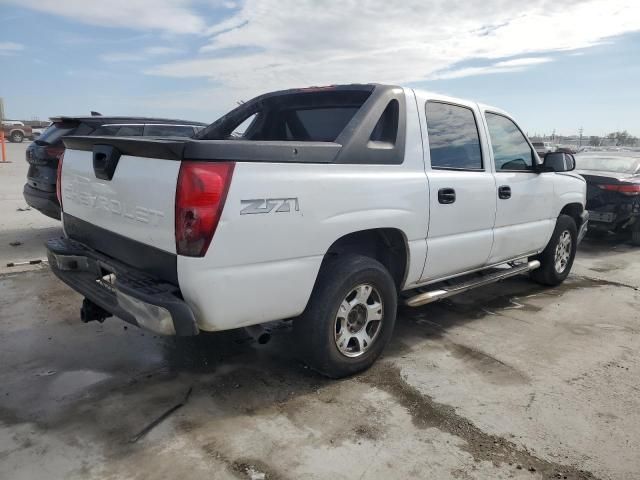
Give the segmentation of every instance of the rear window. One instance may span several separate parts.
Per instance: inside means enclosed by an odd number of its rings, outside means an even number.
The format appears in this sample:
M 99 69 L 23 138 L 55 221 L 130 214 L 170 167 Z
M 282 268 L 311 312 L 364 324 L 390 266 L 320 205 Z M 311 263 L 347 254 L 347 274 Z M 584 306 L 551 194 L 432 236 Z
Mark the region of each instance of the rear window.
M 146 124 L 144 131 L 144 136 L 169 136 L 190 137 L 194 135 L 194 130 L 192 126 L 168 125 L 160 125 Z
M 287 125 L 287 136 L 286 140 L 296 140 L 303 141 L 307 140 L 333 142 L 358 110 L 358 107 L 333 107 L 331 108 L 323 108 L 300 110 L 292 110 L 288 112 Z
M 211 140 L 234 139 L 270 141 L 301 141 L 332 142 L 336 140 L 370 95 L 373 88 L 363 88 L 354 89 L 313 89 L 284 92 L 258 97 L 238 107 L 196 135 L 196 138 Z M 244 123 L 253 116 L 252 122 Z
M 60 143 L 63 136 L 72 135 L 88 135 L 93 131 L 93 127 L 83 123 L 72 121 L 67 121 L 63 122 L 54 122 L 40 135 L 36 141 L 36 143 L 43 145 L 45 144 L 52 145 Z

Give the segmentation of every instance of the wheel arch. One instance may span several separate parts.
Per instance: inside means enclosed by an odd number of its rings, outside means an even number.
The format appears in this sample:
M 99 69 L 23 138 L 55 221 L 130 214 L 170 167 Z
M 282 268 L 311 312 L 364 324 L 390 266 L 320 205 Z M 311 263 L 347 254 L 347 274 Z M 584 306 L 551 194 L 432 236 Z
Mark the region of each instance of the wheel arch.
M 567 204 L 560 210 L 559 215 L 567 215 L 574 219 L 576 226 L 579 232 L 583 220 L 582 215 L 584 211 L 584 208 L 582 204 L 577 202 L 573 202 Z
M 328 262 L 345 253 L 359 254 L 376 259 L 385 266 L 393 278 L 397 289 L 400 290 L 404 284 L 408 272 L 409 258 L 409 250 L 407 238 L 403 231 L 397 228 L 375 228 L 352 232 L 344 235 L 333 242 L 326 252 L 323 259 L 320 269 Z

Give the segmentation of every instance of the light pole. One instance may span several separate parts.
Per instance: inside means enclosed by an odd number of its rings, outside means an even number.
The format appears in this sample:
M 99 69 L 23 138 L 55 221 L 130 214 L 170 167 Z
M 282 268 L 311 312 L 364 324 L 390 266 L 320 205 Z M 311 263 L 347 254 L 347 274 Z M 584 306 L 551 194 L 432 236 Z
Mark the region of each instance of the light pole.
M 579 142 L 578 146 L 580 149 L 581 145 L 583 136 L 583 129 L 581 126 L 579 129 Z

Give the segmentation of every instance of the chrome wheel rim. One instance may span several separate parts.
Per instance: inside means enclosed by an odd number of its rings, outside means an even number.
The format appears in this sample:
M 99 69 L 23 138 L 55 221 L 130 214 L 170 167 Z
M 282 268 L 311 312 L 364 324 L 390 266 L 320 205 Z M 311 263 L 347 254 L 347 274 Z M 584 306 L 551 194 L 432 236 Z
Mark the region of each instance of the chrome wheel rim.
M 561 233 L 558 241 L 555 252 L 555 268 L 556 272 L 560 274 L 564 272 L 568 265 L 570 259 L 572 246 L 572 240 L 570 232 L 566 230 Z
M 369 350 L 376 340 L 380 333 L 383 319 L 383 302 L 378 290 L 369 284 L 360 284 L 351 290 L 345 297 L 339 306 L 334 325 L 334 337 L 335 343 L 340 353 L 351 358 L 361 356 Z

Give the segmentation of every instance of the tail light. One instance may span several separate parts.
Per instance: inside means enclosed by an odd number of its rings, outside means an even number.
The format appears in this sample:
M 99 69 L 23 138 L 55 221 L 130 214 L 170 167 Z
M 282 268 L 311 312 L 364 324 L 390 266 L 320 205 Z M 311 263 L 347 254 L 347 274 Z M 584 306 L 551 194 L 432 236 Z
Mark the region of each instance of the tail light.
M 599 188 L 603 190 L 610 191 L 621 193 L 628 196 L 635 196 L 640 195 L 640 184 L 614 184 L 610 185 L 598 185 Z
M 61 184 L 62 178 L 62 170 L 63 166 L 64 150 L 60 155 L 58 161 L 57 171 L 56 176 L 56 195 L 61 208 L 62 210 L 62 188 Z
M 184 256 L 201 257 L 205 255 L 217 227 L 226 198 L 235 165 L 233 162 L 210 163 L 190 161 L 183 161 L 179 172 L 175 204 L 175 236 L 177 253 Z
M 48 157 L 57 158 L 58 158 L 63 154 L 65 149 L 64 146 L 49 146 L 45 148 L 45 152 Z

